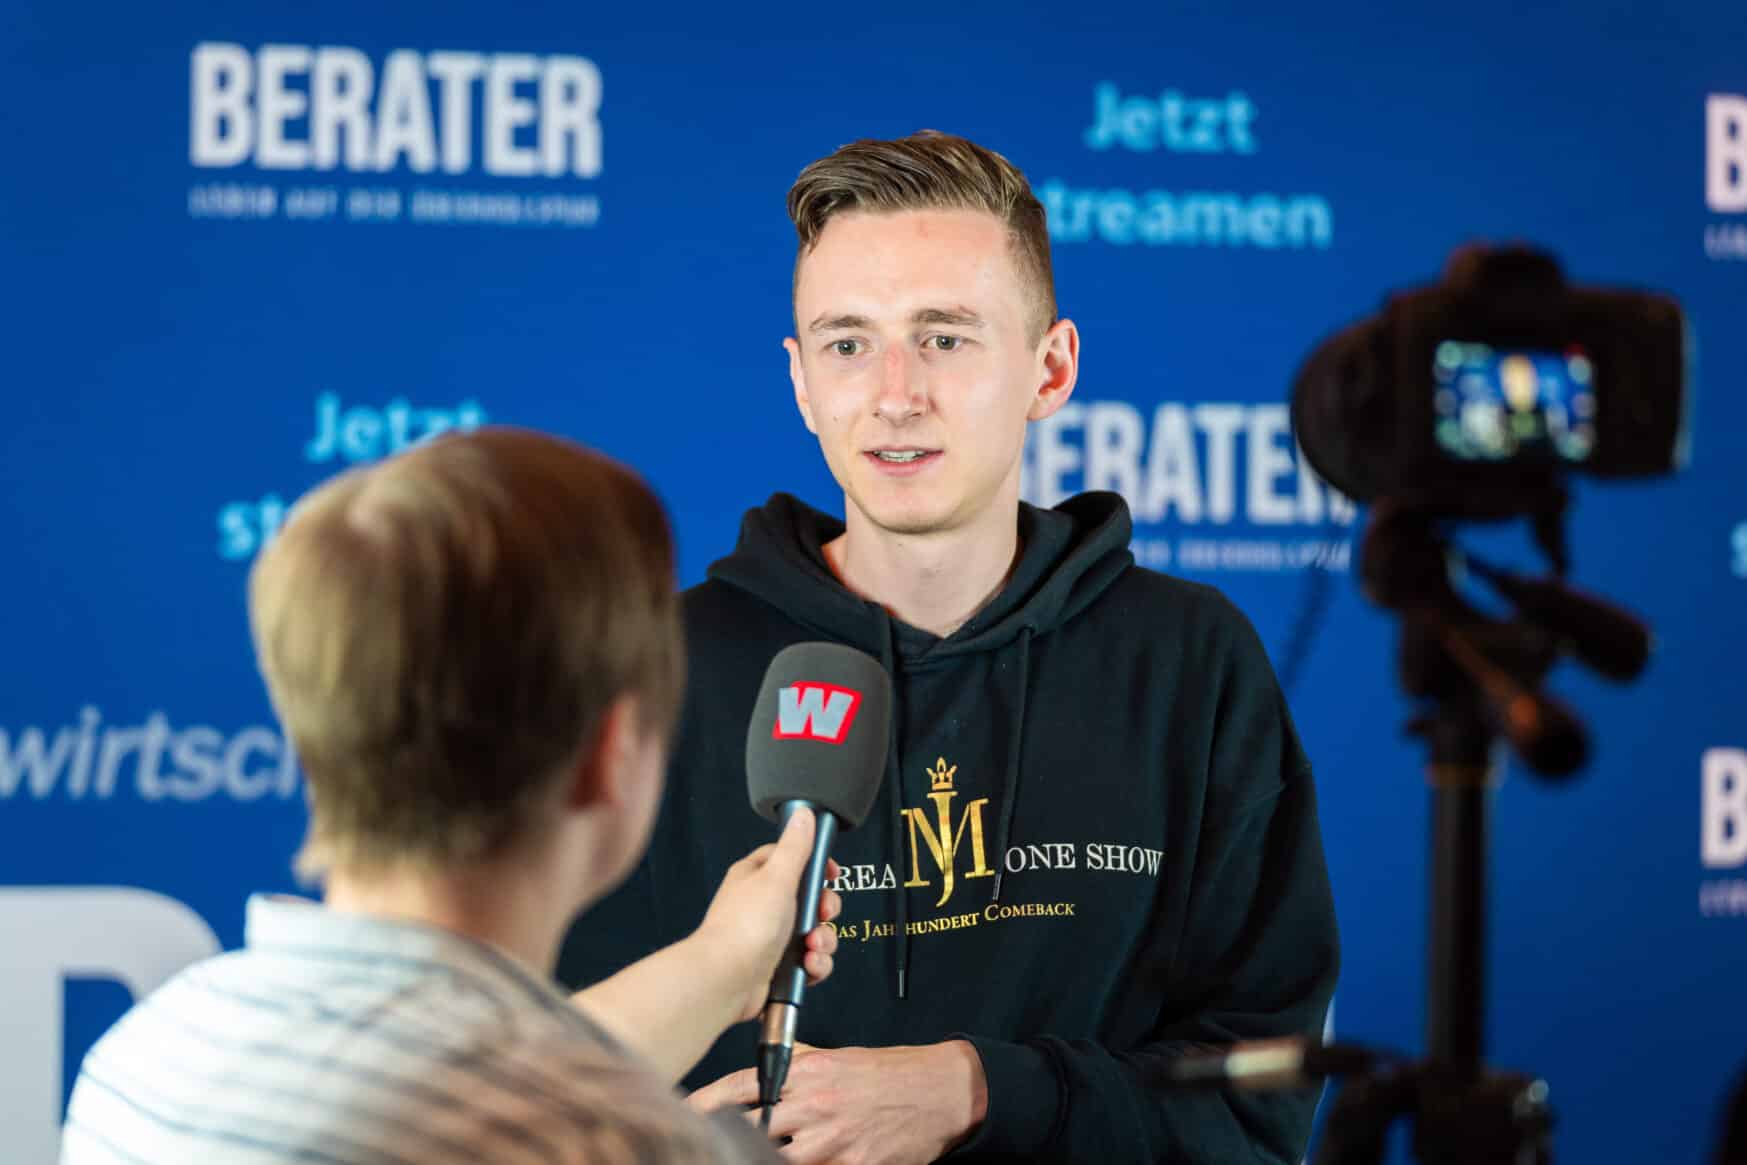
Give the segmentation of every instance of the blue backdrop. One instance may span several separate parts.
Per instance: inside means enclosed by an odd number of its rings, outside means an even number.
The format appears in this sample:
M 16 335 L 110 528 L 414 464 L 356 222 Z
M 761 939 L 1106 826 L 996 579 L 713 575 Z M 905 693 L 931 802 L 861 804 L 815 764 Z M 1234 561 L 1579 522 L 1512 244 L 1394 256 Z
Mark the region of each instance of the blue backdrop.
M 65 1090 L 83 1052 L 138 992 L 205 951 L 238 944 L 247 891 L 292 888 L 287 861 L 304 825 L 298 782 L 251 665 L 242 600 L 247 565 L 292 499 L 328 474 L 446 427 L 505 421 L 566 433 L 641 468 L 673 509 L 687 584 L 731 544 L 740 513 L 781 487 L 833 509 L 841 500 L 792 407 L 784 360 L 793 240 L 782 197 L 800 166 L 851 138 L 948 128 L 1000 149 L 1025 170 L 1051 209 L 1059 299 L 1084 336 L 1083 374 L 1073 402 L 1029 442 L 1026 494 L 1042 502 L 1088 487 L 1128 494 L 1141 561 L 1221 586 L 1248 613 L 1283 666 L 1311 569 L 1333 572 L 1326 603 L 1289 694 L 1317 772 L 1347 957 L 1335 1018 L 1343 1037 L 1420 1047 L 1426 794 L 1393 677 L 1393 625 L 1361 600 L 1348 567 L 1360 517 L 1298 467 L 1283 409 L 1293 369 L 1319 335 L 1376 306 L 1385 289 L 1434 277 L 1450 247 L 1474 237 L 1546 244 L 1577 279 L 1658 287 L 1682 299 L 1701 343 L 1691 467 L 1657 484 L 1579 485 L 1571 535 L 1577 580 L 1644 613 L 1662 644 L 1644 681 L 1626 690 L 1565 671 L 1555 684 L 1595 725 L 1595 763 L 1580 781 L 1548 789 L 1516 770 L 1498 798 L 1490 1059 L 1550 1079 L 1563 1160 L 1699 1161 L 1712 1137 L 1724 1083 L 1747 1062 L 1747 461 L 1747 7 L 1722 0 L 1678 6 L 1472 2 L 1430 14 L 1330 5 L 1097 5 L 1027 15 L 1006 4 L 753 12 L 687 1 L 678 7 L 472 9 L 311 2 L 271 15 L 221 4 L 8 6 L 0 72 L 0 262 L 7 304 L 0 492 L 7 555 L 0 713 L 0 1159 L 50 1159 Z

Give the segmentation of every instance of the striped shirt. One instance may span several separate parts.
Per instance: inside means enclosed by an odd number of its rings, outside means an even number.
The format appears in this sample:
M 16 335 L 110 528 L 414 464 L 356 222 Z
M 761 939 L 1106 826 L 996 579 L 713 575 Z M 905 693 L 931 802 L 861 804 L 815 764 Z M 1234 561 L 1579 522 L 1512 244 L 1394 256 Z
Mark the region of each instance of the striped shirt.
M 549 984 L 494 948 L 433 926 L 334 912 L 312 902 L 256 896 L 248 904 L 245 948 L 188 967 L 132 1009 L 88 1053 L 73 1093 L 63 1134 L 62 1165 L 161 1165 L 192 1163 L 343 1165 L 445 1165 L 450 1162 L 559 1165 L 575 1162 L 774 1162 L 775 1154 L 737 1113 L 705 1120 Z

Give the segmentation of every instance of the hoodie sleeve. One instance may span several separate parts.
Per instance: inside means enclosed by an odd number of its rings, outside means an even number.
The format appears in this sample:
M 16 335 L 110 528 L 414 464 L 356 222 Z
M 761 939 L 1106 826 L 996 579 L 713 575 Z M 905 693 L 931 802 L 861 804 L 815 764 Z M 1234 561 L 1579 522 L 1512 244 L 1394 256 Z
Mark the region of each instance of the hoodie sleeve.
M 1290 1035 L 1320 1035 L 1339 969 L 1337 928 L 1321 841 L 1312 778 L 1264 651 L 1241 615 L 1217 694 L 1200 836 L 1182 840 L 1198 848 L 1183 934 L 1158 981 L 1158 1018 L 1146 1044 L 1120 1049 L 1044 1036 L 1013 1043 L 965 1035 L 981 1056 L 988 1085 L 987 1118 L 953 1158 L 1298 1163 L 1306 1149 L 1318 1093 L 1161 1093 L 1145 1082 L 1148 1067 L 1206 1045 Z

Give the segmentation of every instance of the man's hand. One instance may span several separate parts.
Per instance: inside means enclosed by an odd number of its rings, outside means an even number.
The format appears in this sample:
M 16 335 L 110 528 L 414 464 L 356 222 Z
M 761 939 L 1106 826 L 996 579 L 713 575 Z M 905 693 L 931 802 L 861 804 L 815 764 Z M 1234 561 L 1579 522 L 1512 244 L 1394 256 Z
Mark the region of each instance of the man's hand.
M 843 1162 L 871 1165 L 918 1165 L 936 1160 L 974 1130 L 987 1112 L 987 1088 L 980 1059 L 970 1044 L 962 1040 L 918 1047 L 817 1049 L 798 1044 L 782 1097 L 773 1111 L 770 1132 L 773 1138 L 793 1138 L 782 1151 L 787 1159 L 802 1165 Z M 756 1071 L 745 1070 L 728 1075 L 690 1095 L 692 1105 L 706 1112 L 725 1107 L 757 1104 Z
M 765 1003 L 770 980 L 793 932 L 798 887 L 810 855 L 817 825 L 812 810 L 801 809 L 791 817 L 777 843 L 759 848 L 729 868 L 699 927 L 689 942 L 710 965 L 725 968 L 740 987 L 735 994 L 735 1020 L 756 1018 Z M 826 889 L 821 892 L 818 925 L 808 934 L 803 965 L 812 983 L 817 983 L 830 975 L 837 942 L 835 929 L 827 925 L 841 912 L 841 898 L 834 890 Z M 827 865 L 827 878 L 840 874 L 834 860 Z

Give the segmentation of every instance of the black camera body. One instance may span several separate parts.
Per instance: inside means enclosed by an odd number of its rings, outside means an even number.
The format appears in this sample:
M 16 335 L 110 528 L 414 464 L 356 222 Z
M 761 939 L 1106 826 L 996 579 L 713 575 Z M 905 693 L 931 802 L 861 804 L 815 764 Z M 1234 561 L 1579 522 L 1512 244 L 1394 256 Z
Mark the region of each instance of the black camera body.
M 1314 350 L 1299 372 L 1292 399 L 1293 426 L 1306 457 L 1328 483 L 1359 501 L 1388 498 L 1477 518 L 1522 512 L 1516 503 L 1567 471 L 1603 477 L 1646 477 L 1671 473 L 1685 463 L 1691 354 L 1688 324 L 1674 299 L 1654 292 L 1569 286 L 1556 260 L 1537 249 L 1469 246 L 1454 253 L 1441 283 L 1390 295 L 1380 313 L 1339 331 Z

